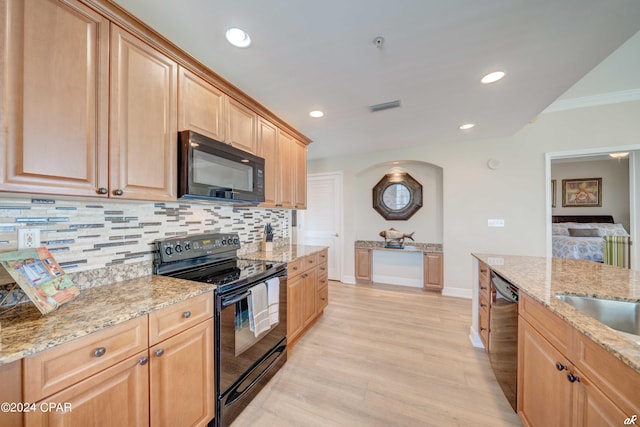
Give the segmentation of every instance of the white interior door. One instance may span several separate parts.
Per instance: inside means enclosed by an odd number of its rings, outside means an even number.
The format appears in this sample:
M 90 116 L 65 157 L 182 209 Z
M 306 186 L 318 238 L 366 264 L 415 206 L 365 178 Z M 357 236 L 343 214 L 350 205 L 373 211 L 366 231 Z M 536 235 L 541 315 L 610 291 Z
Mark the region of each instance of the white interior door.
M 342 196 L 343 180 L 342 172 L 331 172 L 333 173 L 311 174 L 307 175 L 307 210 L 298 211 L 298 242 L 307 245 L 315 245 L 328 246 L 328 280 L 341 280 L 342 274 L 342 221 L 343 207 Z

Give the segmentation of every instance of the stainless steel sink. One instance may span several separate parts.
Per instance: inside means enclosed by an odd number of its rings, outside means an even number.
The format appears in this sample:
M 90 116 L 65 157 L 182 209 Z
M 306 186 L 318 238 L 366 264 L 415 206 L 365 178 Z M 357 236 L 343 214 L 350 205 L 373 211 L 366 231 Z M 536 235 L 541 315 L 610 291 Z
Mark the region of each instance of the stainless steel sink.
M 589 316 L 614 329 L 625 333 L 635 335 L 637 339 L 640 334 L 640 302 L 632 302 L 612 300 L 593 297 L 558 294 L 556 297 L 572 306 L 586 315 Z

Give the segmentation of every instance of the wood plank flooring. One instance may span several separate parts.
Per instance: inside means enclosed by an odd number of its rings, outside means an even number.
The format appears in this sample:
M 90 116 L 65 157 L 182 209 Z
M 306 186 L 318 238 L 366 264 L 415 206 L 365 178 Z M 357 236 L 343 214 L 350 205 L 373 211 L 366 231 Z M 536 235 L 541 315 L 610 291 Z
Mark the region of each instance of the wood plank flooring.
M 291 350 L 286 364 L 234 422 L 233 427 L 258 426 L 299 427 L 362 426 L 372 427 L 401 426 L 521 426 L 519 419 L 509 405 L 493 375 L 488 358 L 483 350 L 473 348 L 468 338 L 471 314 L 471 300 L 444 297 L 418 289 L 380 285 L 346 285 L 339 282 L 329 282 L 329 305 L 317 323 Z

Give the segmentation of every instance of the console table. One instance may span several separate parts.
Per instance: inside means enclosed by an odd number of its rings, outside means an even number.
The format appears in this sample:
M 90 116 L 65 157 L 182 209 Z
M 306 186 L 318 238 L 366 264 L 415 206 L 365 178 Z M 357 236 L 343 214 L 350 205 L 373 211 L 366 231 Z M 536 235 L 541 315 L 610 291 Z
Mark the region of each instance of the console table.
M 373 268 L 374 270 L 373 255 L 374 251 L 385 251 L 398 254 L 405 253 L 411 254 L 422 253 L 422 287 L 426 290 L 437 291 L 441 291 L 443 286 L 443 257 L 442 244 L 426 243 L 414 243 L 407 245 L 402 249 L 393 249 L 384 247 L 384 242 L 378 241 L 373 241 L 357 240 L 354 245 L 355 253 L 355 277 L 357 283 L 362 283 L 369 284 L 373 282 Z

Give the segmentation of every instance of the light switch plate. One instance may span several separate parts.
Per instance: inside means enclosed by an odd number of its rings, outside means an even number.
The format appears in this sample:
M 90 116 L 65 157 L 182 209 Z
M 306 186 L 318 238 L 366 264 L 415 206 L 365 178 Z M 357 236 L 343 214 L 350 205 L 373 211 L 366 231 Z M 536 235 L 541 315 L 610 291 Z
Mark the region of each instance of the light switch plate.
M 503 227 L 505 226 L 505 222 L 504 219 L 488 219 L 488 226 L 491 227 Z

